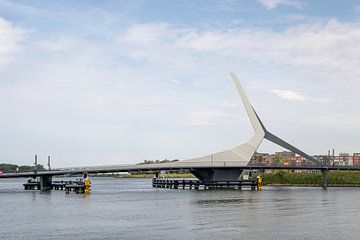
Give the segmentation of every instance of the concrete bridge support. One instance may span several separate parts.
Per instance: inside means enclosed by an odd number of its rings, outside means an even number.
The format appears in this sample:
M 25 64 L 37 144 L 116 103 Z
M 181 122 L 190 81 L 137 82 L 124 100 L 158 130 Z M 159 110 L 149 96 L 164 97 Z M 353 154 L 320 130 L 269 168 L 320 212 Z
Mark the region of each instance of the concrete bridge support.
M 322 172 L 322 186 L 325 190 L 328 186 L 328 174 L 329 170 L 325 169 L 320 171 Z
M 51 190 L 52 184 L 52 176 L 40 176 L 40 190 L 45 191 Z
M 239 178 L 243 170 L 241 169 L 196 169 L 190 172 L 195 176 L 201 181 L 238 181 Z

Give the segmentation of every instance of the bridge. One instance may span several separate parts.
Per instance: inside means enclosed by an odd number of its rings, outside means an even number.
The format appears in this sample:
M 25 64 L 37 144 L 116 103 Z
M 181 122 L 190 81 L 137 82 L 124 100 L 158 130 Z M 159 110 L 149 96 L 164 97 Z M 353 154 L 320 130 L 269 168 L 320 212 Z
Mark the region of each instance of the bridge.
M 47 189 L 51 184 L 52 176 L 81 174 L 85 172 L 94 174 L 99 173 L 131 172 L 142 171 L 147 171 L 158 172 L 164 170 L 185 170 L 189 171 L 201 181 L 237 181 L 244 170 L 264 170 L 268 169 L 277 170 L 317 170 L 322 172 L 323 179 L 322 183 L 323 187 L 327 187 L 327 179 L 328 171 L 333 170 L 349 170 L 351 171 L 360 170 L 360 166 L 327 166 L 321 165 L 320 161 L 289 143 L 267 130 L 252 106 L 249 101 L 236 75 L 231 72 L 231 76 L 236 86 L 247 114 L 254 130 L 254 135 L 245 143 L 228 150 L 201 157 L 181 161 L 153 164 L 134 164 L 106 166 L 68 168 L 39 172 L 32 172 L 10 173 L 0 175 L 0 178 L 18 178 L 25 177 L 40 178 L 41 189 Z M 278 145 L 303 157 L 311 162 L 311 166 L 273 166 L 251 165 L 249 163 L 264 138 Z
M 322 165 L 302 166 L 270 166 L 262 165 L 230 166 L 202 165 L 203 166 L 188 165 L 184 164 L 175 166 L 172 164 L 131 164 L 127 165 L 100 166 L 96 167 L 84 167 L 64 169 L 48 171 L 12 173 L 7 173 L 0 175 L 0 178 L 33 178 L 40 177 L 41 190 L 49 187 L 53 176 L 70 175 L 77 175 L 82 174 L 85 172 L 91 174 L 111 173 L 130 172 L 152 172 L 157 173 L 161 171 L 188 171 L 194 173 L 198 171 L 206 171 L 210 172 L 221 171 L 232 171 L 237 172 L 247 170 L 297 170 L 318 171 L 322 171 L 322 185 L 325 189 L 328 185 L 328 180 L 327 175 L 328 171 L 340 170 L 353 171 L 360 171 L 360 166 L 326 166 Z M 237 181 L 235 180 L 230 180 L 225 178 L 217 181 Z

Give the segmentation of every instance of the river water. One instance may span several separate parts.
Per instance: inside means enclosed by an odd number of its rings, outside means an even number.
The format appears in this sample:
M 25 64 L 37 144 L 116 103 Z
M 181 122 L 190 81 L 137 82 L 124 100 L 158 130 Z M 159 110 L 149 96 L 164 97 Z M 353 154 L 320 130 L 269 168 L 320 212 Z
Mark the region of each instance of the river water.
M 265 187 L 263 192 L 230 190 L 194 190 L 154 189 L 151 185 L 151 179 L 134 179 L 92 178 L 92 193 L 87 196 L 73 193 L 67 194 L 62 191 L 41 192 L 37 191 L 24 191 L 22 185 L 26 179 L 0 179 L 0 239 L 156 239 L 207 239 L 307 239 L 360 239 L 360 188 L 330 188 L 326 190 L 319 188 L 279 187 Z

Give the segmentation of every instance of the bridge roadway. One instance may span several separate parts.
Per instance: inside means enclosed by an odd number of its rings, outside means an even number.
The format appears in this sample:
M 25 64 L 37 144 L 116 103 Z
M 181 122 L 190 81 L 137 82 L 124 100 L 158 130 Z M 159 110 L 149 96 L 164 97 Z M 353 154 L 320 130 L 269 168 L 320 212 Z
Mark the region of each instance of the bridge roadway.
M 191 172 L 197 170 L 209 170 L 213 169 L 220 170 L 316 170 L 324 172 L 335 170 L 360 171 L 360 166 L 327 166 L 323 165 L 305 166 L 276 166 L 254 165 L 248 165 L 244 166 L 217 164 L 216 165 L 210 164 L 205 165 L 183 164 L 176 165 L 172 164 L 160 163 L 162 164 L 139 164 L 119 165 L 107 166 L 87 167 L 65 168 L 59 169 L 55 169 L 50 171 L 30 172 L 8 173 L 4 173 L 0 175 L 0 178 L 19 178 L 36 177 L 49 176 L 72 175 L 82 174 L 85 172 L 92 174 L 103 173 L 134 172 L 138 172 L 142 171 L 147 172 L 158 172 L 164 170 L 186 170 Z

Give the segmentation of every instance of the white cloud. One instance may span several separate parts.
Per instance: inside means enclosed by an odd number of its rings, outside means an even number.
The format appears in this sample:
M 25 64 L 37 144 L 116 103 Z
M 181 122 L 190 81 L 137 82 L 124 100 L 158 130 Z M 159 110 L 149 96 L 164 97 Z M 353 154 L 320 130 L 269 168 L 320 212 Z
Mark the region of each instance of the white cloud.
M 293 91 L 285 90 L 280 90 L 272 89 L 274 90 L 270 90 L 270 92 L 276 95 L 281 98 L 290 100 L 299 101 L 306 101 L 307 99 L 307 97 L 302 94 Z
M 360 113 L 354 112 L 356 113 L 346 114 L 341 114 L 337 113 L 333 112 L 335 113 L 327 113 L 323 115 L 313 116 L 303 116 L 300 120 L 307 123 L 314 124 L 320 126 L 327 126 L 333 129 L 339 130 L 337 129 L 345 130 L 349 131 L 349 129 L 348 128 L 349 125 L 354 126 L 353 127 L 350 131 L 360 131 L 360 125 L 358 124 L 360 120 Z
M 82 43 L 74 39 L 70 38 L 58 38 L 58 37 L 55 39 L 47 40 L 43 40 L 39 41 L 34 44 L 37 48 L 47 51 L 52 52 L 60 52 L 67 51 L 70 49 L 75 47 L 76 46 L 82 46 Z
M 150 24 L 134 25 L 118 38 L 122 45 L 126 47 L 126 54 L 131 58 L 137 60 L 144 60 L 170 67 L 175 67 L 189 70 L 193 68 L 199 70 L 199 66 L 210 67 L 209 61 L 215 66 L 221 64 L 228 64 L 227 58 L 231 58 L 233 64 L 253 64 L 253 63 L 275 67 L 285 65 L 310 69 L 321 66 L 322 71 L 333 72 L 331 79 L 342 79 L 334 76 L 340 74 L 352 79 L 360 75 L 360 32 L 360 24 L 356 22 L 340 22 L 333 19 L 325 22 L 318 21 L 295 25 L 282 31 L 272 31 L 260 29 L 244 28 L 203 30 L 177 27 L 169 24 Z
M 176 28 L 169 24 L 163 22 L 159 22 L 159 23 L 137 24 L 132 25 L 131 27 L 126 30 L 124 34 L 116 40 L 121 43 L 125 43 L 129 45 L 138 46 L 147 46 L 161 43 L 162 44 L 169 42 L 171 43 L 179 34 L 182 34 L 187 31 L 186 29 Z
M 360 5 L 359 5 L 354 8 L 354 12 L 360 13 Z
M 270 92 L 283 99 L 285 99 L 293 101 L 306 101 L 320 103 L 326 103 L 331 101 L 329 99 L 321 98 L 315 98 L 305 95 L 305 94 L 289 90 L 281 90 L 274 89 L 270 90 Z
M 241 105 L 237 102 L 233 101 L 225 101 L 223 105 L 226 107 L 235 108 L 235 107 L 239 107 Z
M 244 8 L 246 8 L 245 3 L 240 1 L 234 0 L 218 0 L 214 2 L 207 1 L 211 4 L 207 5 L 206 5 L 205 9 L 213 10 L 218 11 L 236 12 L 240 12 L 243 11 Z
M 285 14 L 287 15 L 283 15 L 282 18 L 283 19 L 286 21 L 291 22 L 299 22 L 310 21 L 316 19 L 315 17 L 307 15 L 299 14 Z
M 194 112 L 189 114 L 186 120 L 186 125 L 195 126 L 201 126 L 214 125 L 220 122 L 218 121 L 220 121 L 224 124 L 229 124 L 229 121 L 223 121 L 224 117 L 226 116 L 223 112 L 215 110 L 213 111 L 202 111 Z
M 175 79 L 169 79 L 168 82 L 169 82 L 176 85 L 181 85 L 182 83 L 182 81 Z
M 19 50 L 19 43 L 23 40 L 25 36 L 25 32 L 22 28 L 15 26 L 10 22 L 0 17 L 0 63 L 8 61 L 10 53 Z
M 289 6 L 294 7 L 300 9 L 304 7 L 304 5 L 302 2 L 294 0 L 258 0 L 263 6 L 269 10 L 275 9 L 276 8 L 281 5 Z

